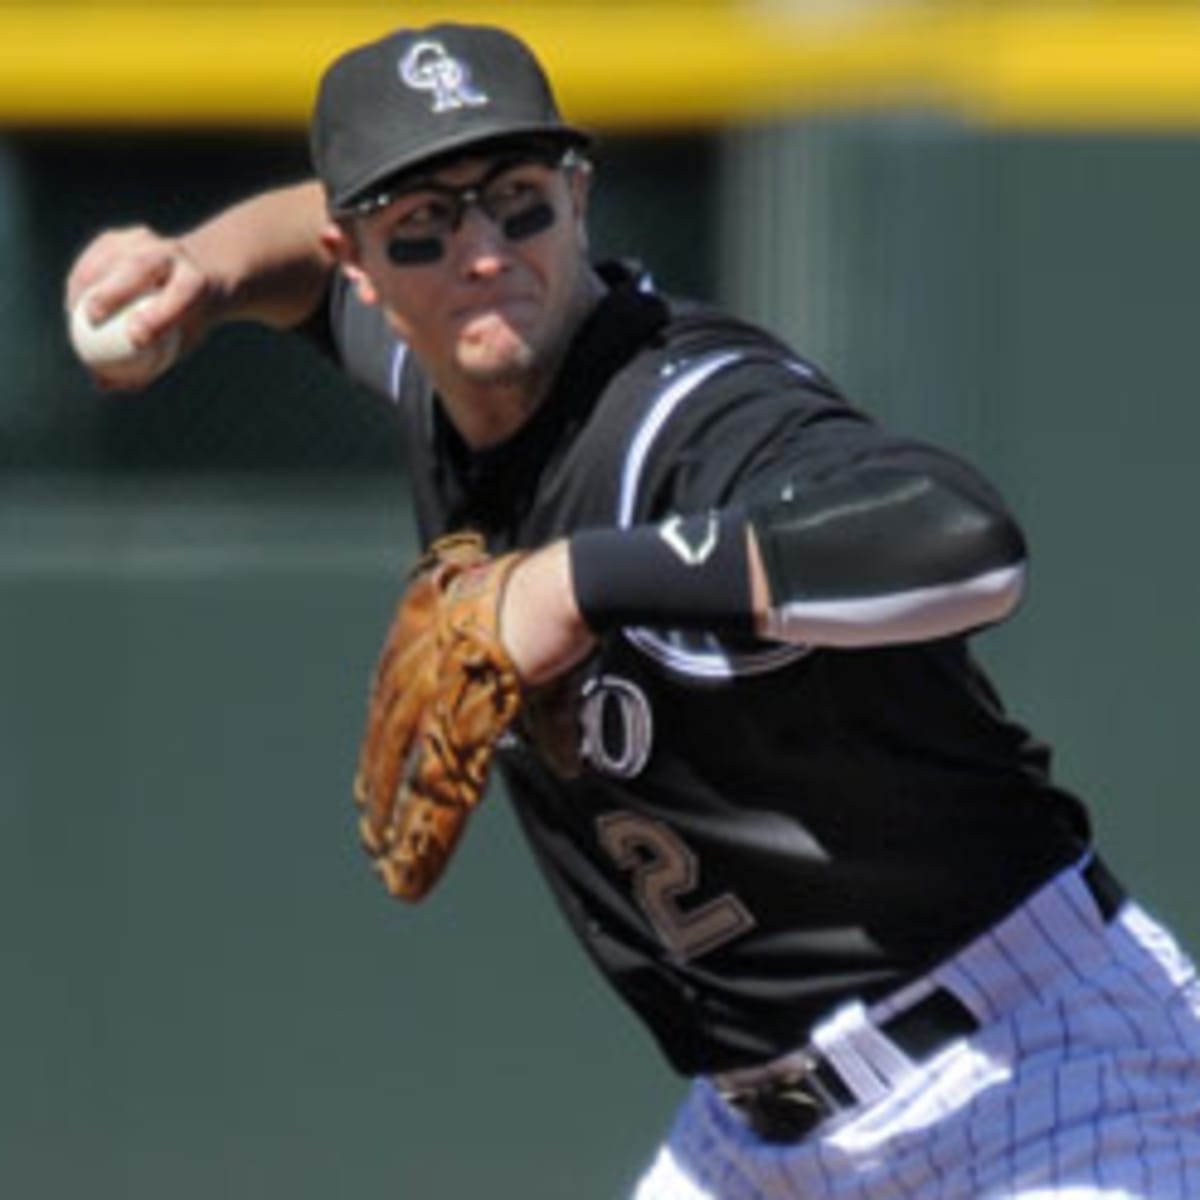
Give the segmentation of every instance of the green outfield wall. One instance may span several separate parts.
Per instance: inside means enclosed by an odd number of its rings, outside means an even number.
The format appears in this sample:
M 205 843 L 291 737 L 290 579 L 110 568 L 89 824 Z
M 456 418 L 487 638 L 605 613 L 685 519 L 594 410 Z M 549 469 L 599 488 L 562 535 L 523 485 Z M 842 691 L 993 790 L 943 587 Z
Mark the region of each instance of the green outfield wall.
M 0 768 L 0 1196 L 34 1200 L 322 1200 L 358 1198 L 608 1200 L 623 1196 L 661 1135 L 680 1087 L 574 946 L 539 881 L 499 792 L 489 797 L 442 891 L 416 910 L 383 898 L 356 846 L 350 786 L 368 674 L 413 542 L 397 427 L 387 407 L 355 393 L 307 345 L 254 330 L 227 331 L 144 397 L 98 397 L 69 358 L 61 323 L 60 277 L 90 229 L 142 219 L 176 229 L 236 195 L 304 172 L 296 135 L 69 135 L 59 130 L 0 139 Z M 1200 326 L 1200 141 L 1181 135 L 983 133 L 942 117 L 862 114 L 650 140 L 621 136 L 599 154 L 595 244 L 601 254 L 643 255 L 665 285 L 728 301 L 781 329 L 893 427 L 944 441 L 980 461 L 1010 497 L 1031 539 L 1033 575 L 1026 606 L 978 644 L 1015 710 L 1053 744 L 1062 781 L 1086 794 L 1115 869 L 1200 951 L 1200 890 L 1193 861 L 1200 830 L 1190 752 L 1200 660 L 1194 360 Z

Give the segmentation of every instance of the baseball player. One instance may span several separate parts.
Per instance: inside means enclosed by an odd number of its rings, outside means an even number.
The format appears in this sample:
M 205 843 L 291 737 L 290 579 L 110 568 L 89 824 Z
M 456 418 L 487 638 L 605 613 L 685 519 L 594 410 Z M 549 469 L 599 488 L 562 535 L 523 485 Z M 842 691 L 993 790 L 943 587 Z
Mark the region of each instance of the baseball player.
M 104 233 L 81 254 L 66 284 L 69 305 L 87 289 L 99 319 L 151 283 L 162 289 L 133 329 L 140 345 L 176 328 L 189 349 L 220 321 L 254 318 L 313 337 L 405 422 L 413 494 L 422 537 L 477 530 L 491 554 L 521 553 L 496 601 L 499 634 L 531 701 L 495 752 L 513 804 L 549 887 L 593 962 L 647 1025 L 672 1067 L 694 1081 L 664 1145 L 637 1187 L 637 1200 L 747 1200 L 754 1198 L 1200 1197 L 1200 984 L 1172 937 L 1125 894 L 1093 850 L 1086 807 L 1051 779 L 1047 749 L 1009 716 L 967 647 L 970 634 L 1007 617 L 1021 597 L 1026 559 L 1021 532 L 990 484 L 957 457 L 882 430 L 815 366 L 766 332 L 723 312 L 663 295 L 640 267 L 587 259 L 588 135 L 562 122 L 541 67 L 520 40 L 492 27 L 443 24 L 395 33 L 342 55 L 322 77 L 310 131 L 317 180 L 250 199 L 178 238 L 141 228 Z

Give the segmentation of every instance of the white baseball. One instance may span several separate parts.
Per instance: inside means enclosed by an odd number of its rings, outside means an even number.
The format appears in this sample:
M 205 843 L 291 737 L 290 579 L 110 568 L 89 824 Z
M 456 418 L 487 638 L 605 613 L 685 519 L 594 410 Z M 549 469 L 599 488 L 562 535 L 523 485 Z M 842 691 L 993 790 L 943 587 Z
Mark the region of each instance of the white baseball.
M 128 304 L 97 324 L 92 322 L 86 310 L 89 293 L 84 293 L 73 307 L 70 322 L 70 339 L 77 354 L 84 364 L 100 372 L 108 382 L 136 386 L 147 384 L 165 372 L 178 358 L 182 339 L 180 327 L 172 327 L 143 347 L 135 347 L 130 338 L 128 323 L 131 316 L 154 299 L 155 293 L 149 292 L 136 297 Z

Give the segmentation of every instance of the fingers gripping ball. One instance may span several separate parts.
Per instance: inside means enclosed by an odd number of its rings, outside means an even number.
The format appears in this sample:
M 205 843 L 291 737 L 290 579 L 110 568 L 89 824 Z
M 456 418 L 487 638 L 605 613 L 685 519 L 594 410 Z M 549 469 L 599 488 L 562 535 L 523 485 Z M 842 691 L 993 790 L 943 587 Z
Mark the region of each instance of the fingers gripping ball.
M 144 346 L 136 346 L 131 339 L 129 320 L 137 311 L 156 300 L 157 292 L 145 292 L 100 322 L 93 322 L 89 313 L 90 293 L 85 292 L 72 309 L 69 328 L 71 342 L 80 360 L 91 369 L 99 371 L 111 382 L 119 385 L 142 386 L 152 381 L 171 367 L 179 356 L 183 336 L 177 326 L 170 328 Z
M 491 559 L 476 534 L 455 534 L 437 541 L 418 565 L 396 611 L 377 664 L 354 788 L 362 843 L 390 894 L 419 901 L 435 884 L 453 853 L 468 816 L 484 792 L 496 742 L 520 709 L 522 691 L 518 674 L 498 635 L 499 608 L 507 580 L 524 555 L 515 553 Z

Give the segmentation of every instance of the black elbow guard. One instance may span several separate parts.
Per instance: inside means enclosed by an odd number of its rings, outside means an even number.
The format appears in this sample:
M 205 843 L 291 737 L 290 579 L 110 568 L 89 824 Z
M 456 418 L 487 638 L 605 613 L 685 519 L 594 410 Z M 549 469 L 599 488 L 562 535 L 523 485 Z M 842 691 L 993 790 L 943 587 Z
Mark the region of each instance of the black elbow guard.
M 977 483 L 971 487 L 955 486 L 930 473 L 881 467 L 859 469 L 853 477 L 806 490 L 785 484 L 777 499 L 749 508 L 773 604 L 799 599 L 864 599 L 952 586 L 1022 562 L 1026 550 L 1020 530 L 1002 506 Z

